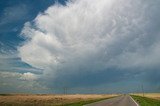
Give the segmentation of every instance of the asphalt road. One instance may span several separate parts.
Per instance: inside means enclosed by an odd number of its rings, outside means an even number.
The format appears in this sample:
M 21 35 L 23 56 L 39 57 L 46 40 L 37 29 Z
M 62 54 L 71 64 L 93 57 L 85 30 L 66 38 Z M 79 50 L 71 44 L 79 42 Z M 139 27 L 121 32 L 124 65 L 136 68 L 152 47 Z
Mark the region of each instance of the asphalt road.
M 127 95 L 122 95 L 124 96 L 121 96 L 109 99 L 101 101 L 86 105 L 84 106 L 139 106 L 133 99 L 131 96 Z

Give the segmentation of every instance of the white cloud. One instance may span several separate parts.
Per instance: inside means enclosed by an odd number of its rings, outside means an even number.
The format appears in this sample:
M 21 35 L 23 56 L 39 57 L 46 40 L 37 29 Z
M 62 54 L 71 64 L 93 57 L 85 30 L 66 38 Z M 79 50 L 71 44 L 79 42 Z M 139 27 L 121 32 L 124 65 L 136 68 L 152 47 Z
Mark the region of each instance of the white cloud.
M 154 2 L 142 0 L 87 0 L 76 0 L 73 2 L 68 2 L 66 6 L 58 5 L 54 5 L 48 8 L 45 12 L 38 15 L 32 24 L 28 22 L 25 25 L 22 31 L 22 35 L 28 39 L 22 46 L 18 48 L 21 59 L 25 62 L 37 68 L 44 69 L 44 73 L 50 76 L 55 78 L 59 76 L 63 73 L 70 74 L 68 73 L 73 73 L 77 74 L 81 71 L 87 72 L 104 70 L 111 67 L 116 67 L 122 69 L 126 68 L 130 71 L 130 68 L 139 67 L 145 68 L 146 67 L 152 67 L 160 63 L 159 47 L 160 41 L 159 30 L 155 29 L 155 25 L 157 21 L 153 20 L 152 14 L 154 15 L 156 11 L 152 5 L 156 5 Z M 152 34 L 151 30 L 156 30 Z M 150 11 L 147 10 L 150 8 Z
M 25 80 L 30 80 L 28 81 L 32 80 L 36 80 L 38 77 L 38 76 L 32 73 L 28 72 L 27 73 L 23 73 L 21 77 L 20 78 L 20 79 Z
M 17 93 L 24 92 L 22 93 L 27 92 L 43 92 L 47 91 L 46 92 L 50 90 L 46 87 L 41 85 L 39 82 L 35 81 L 36 79 L 36 75 L 35 75 L 32 73 L 26 73 L 22 74 L 17 72 L 0 72 L 0 86 L 1 92 L 6 93 L 4 92 L 9 93 L 11 92 L 12 94 L 13 92 Z
M 3 78 L 15 78 L 21 80 L 29 80 L 27 81 L 35 80 L 39 77 L 38 76 L 30 72 L 25 73 L 21 74 L 23 73 L 13 72 L 0 72 L 0 76 Z

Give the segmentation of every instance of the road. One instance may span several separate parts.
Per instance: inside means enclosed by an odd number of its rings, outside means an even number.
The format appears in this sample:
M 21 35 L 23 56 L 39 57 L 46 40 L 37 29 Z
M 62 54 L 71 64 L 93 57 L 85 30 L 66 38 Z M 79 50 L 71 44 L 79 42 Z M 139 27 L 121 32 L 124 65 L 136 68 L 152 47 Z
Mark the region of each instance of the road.
M 84 106 L 139 106 L 133 99 L 131 96 L 127 95 L 122 95 L 124 96 L 121 96 L 109 99 L 101 101 L 86 105 Z

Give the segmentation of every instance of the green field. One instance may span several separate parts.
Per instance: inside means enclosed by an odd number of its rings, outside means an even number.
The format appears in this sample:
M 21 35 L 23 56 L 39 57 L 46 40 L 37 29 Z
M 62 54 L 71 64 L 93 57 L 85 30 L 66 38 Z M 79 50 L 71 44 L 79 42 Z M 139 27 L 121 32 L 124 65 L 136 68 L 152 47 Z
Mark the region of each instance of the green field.
M 153 99 L 145 97 L 132 95 L 133 99 L 137 101 L 137 104 L 138 102 L 140 106 L 160 106 L 160 100 Z

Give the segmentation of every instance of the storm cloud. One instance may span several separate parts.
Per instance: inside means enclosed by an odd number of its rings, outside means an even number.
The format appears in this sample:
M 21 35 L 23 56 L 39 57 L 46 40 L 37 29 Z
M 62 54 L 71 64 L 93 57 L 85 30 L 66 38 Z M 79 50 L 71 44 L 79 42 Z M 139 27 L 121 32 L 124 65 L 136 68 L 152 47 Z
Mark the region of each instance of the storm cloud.
M 140 81 L 140 75 L 148 77 L 142 73 L 150 73 L 156 68 L 159 74 L 160 54 L 160 21 L 159 16 L 160 1 L 158 0 L 151 1 L 151 0 L 89 0 L 71 0 L 66 3 L 66 5 L 55 4 L 49 7 L 44 13 L 40 13 L 32 22 L 26 22 L 20 36 L 25 37 L 26 41 L 22 45 L 18 47 L 19 55 L 22 61 L 30 65 L 35 68 L 43 70 L 43 74 L 41 74 L 39 78 L 41 82 L 43 80 L 48 87 L 61 86 L 74 86 L 72 87 L 81 86 L 79 87 L 88 86 L 95 86 L 117 82 L 124 81 L 128 79 L 131 81 L 136 79 Z

